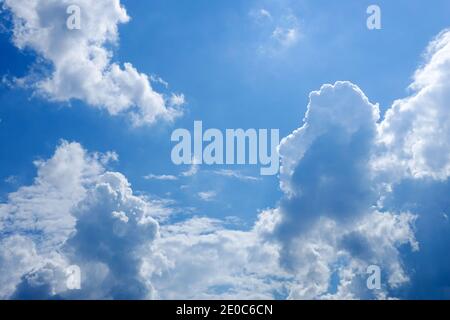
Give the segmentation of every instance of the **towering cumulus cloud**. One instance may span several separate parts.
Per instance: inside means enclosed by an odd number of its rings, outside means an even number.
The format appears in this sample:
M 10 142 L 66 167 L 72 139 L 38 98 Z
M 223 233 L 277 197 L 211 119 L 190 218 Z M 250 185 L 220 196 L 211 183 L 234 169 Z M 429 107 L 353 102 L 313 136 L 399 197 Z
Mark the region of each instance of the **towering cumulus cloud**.
M 118 39 L 118 25 L 129 21 L 129 16 L 119 0 L 100 0 L 96 1 L 82 0 L 71 1 L 67 0 L 51 0 L 47 1 L 31 0 L 2 0 L 3 7 L 11 12 L 13 21 L 13 42 L 19 49 L 32 49 L 45 62 L 50 64 L 49 75 L 31 75 L 20 82 L 27 83 L 40 93 L 51 100 L 62 102 L 77 98 L 92 106 L 106 109 L 111 115 L 128 114 L 136 125 L 150 124 L 155 122 L 158 118 L 172 120 L 181 113 L 180 106 L 183 102 L 182 95 L 167 98 L 153 90 L 148 76 L 137 71 L 130 62 L 122 66 L 112 61 L 112 53 L 106 45 L 116 43 Z M 80 29 L 71 30 L 65 25 L 68 18 L 67 9 L 74 4 L 80 8 Z
M 105 171 L 104 164 L 111 159 L 111 155 L 89 154 L 79 144 L 62 142 L 51 159 L 38 163 L 38 175 L 33 185 L 21 188 L 9 196 L 8 202 L 0 206 L 0 265 L 3 271 L 0 276 L 1 290 L 0 297 L 27 298 L 49 298 L 55 296 L 65 298 L 151 298 L 152 290 L 150 283 L 141 275 L 143 260 L 148 254 L 151 244 L 158 235 L 158 224 L 152 216 L 164 209 L 160 205 L 144 198 L 134 196 L 126 178 L 121 173 Z M 70 265 L 78 265 L 82 271 L 82 289 L 69 292 L 66 284 L 66 268 Z
M 395 214 L 388 212 L 380 212 L 377 207 L 381 188 L 376 182 L 376 177 L 371 164 L 379 149 L 377 141 L 377 123 L 379 119 L 378 105 L 373 105 L 358 87 L 348 82 L 338 82 L 333 85 L 324 85 L 319 91 L 311 93 L 304 125 L 283 140 L 279 148 L 282 161 L 280 184 L 286 195 L 279 208 L 280 220 L 274 234 L 282 246 L 281 263 L 297 277 L 290 289 L 290 298 L 312 298 L 336 296 L 342 298 L 369 297 L 373 296 L 365 287 L 365 273 L 369 265 L 383 266 L 388 276 L 387 286 L 395 287 L 408 280 L 399 260 L 398 246 L 408 243 L 417 248 L 412 229 L 413 215 L 407 213 Z M 332 277 L 339 280 L 333 289 L 330 285 Z M 380 290 L 376 294 L 382 298 L 386 293 Z
M 444 31 L 428 46 L 425 63 L 416 71 L 411 88 L 413 95 L 395 102 L 380 122 L 378 107 L 372 104 L 355 85 L 345 82 L 323 86 L 319 92 L 312 92 L 304 125 L 282 141 L 279 148 L 282 161 L 280 183 L 285 195 L 277 212 L 279 221 L 272 234 L 281 245 L 281 264 L 297 277 L 290 289 L 290 298 L 348 298 L 423 297 L 424 287 L 429 296 L 443 298 L 447 297 L 449 262 L 441 258 L 449 248 L 449 228 L 447 212 L 450 204 L 447 199 L 450 151 L 448 140 L 449 132 L 450 70 L 450 31 Z M 381 290 L 368 290 L 365 283 L 367 265 L 378 265 L 384 274 Z

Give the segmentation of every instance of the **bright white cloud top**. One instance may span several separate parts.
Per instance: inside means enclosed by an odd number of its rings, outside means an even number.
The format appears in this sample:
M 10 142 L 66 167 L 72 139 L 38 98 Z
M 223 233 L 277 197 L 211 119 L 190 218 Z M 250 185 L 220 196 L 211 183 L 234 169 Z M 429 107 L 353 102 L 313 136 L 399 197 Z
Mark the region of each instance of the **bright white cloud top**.
M 440 180 L 446 180 L 450 175 L 450 143 L 448 138 L 450 134 L 450 114 L 449 110 L 450 92 L 450 30 L 445 30 L 432 41 L 426 50 L 426 60 L 423 66 L 416 71 L 413 82 L 410 87 L 413 92 L 411 96 L 396 101 L 390 110 L 386 113 L 386 118 L 380 126 L 380 138 L 389 150 L 384 160 L 386 163 L 380 165 L 400 166 L 399 170 L 403 170 L 403 175 L 417 177 L 415 178 L 429 177 Z

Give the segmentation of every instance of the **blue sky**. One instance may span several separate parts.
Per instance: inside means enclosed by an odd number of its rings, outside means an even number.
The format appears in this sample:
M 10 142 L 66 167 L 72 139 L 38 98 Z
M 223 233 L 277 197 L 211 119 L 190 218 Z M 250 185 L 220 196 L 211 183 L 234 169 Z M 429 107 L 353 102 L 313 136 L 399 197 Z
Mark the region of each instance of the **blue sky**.
M 383 9 L 383 30 L 371 32 L 365 28 L 366 10 L 371 1 L 347 1 L 339 4 L 328 1 L 313 3 L 306 1 L 245 1 L 237 3 L 203 1 L 181 4 L 177 1 L 152 1 L 148 3 L 129 1 L 123 3 L 132 18 L 131 22 L 120 27 L 120 45 L 114 49 L 116 61 L 130 61 L 144 73 L 161 77 L 169 82 L 171 90 L 184 93 L 187 101 L 186 115 L 175 123 L 174 127 L 193 128 L 193 120 L 202 120 L 207 128 L 279 128 L 283 137 L 299 126 L 306 108 L 308 93 L 324 84 L 339 80 L 349 80 L 359 85 L 374 102 L 379 102 L 383 111 L 394 99 L 404 96 L 412 73 L 420 61 L 420 56 L 431 37 L 446 27 L 448 2 L 442 1 L 431 6 L 421 1 L 379 2 Z M 114 150 L 121 156 L 116 168 L 125 173 L 138 190 L 162 196 L 176 188 L 176 184 L 163 182 L 154 185 L 141 178 L 148 174 L 178 173 L 181 169 L 173 166 L 169 158 L 172 145 L 168 143 L 173 126 L 164 124 L 147 128 L 132 129 L 126 126 L 126 120 L 107 117 L 101 112 L 86 110 L 86 106 L 74 100 L 72 108 L 31 97 L 30 92 L 2 87 L 1 91 L 2 109 L 1 140 L 9 155 L 1 159 L 2 193 L 14 190 L 16 186 L 3 182 L 9 176 L 17 176 L 23 183 L 31 181 L 34 175 L 33 160 L 37 157 L 48 158 L 60 138 L 81 142 L 87 149 L 103 151 Z M 235 215 L 253 221 L 258 210 L 273 205 L 279 197 L 276 178 L 267 178 L 260 183 L 244 184 L 222 179 L 213 183 L 223 193 L 223 201 L 216 205 L 208 203 L 203 209 L 211 211 L 220 216 Z M 270 53 L 260 53 L 258 47 L 270 45 L 271 22 L 268 27 L 253 20 L 251 12 L 261 9 L 270 10 L 280 21 L 284 15 L 295 15 L 299 21 L 300 40 L 291 48 Z M 33 52 L 19 52 L 10 42 L 9 33 L 1 33 L 2 58 L 0 69 L 3 75 L 24 76 L 35 58 Z M 208 175 L 199 181 L 187 181 L 196 191 L 209 179 Z M 250 201 L 243 200 L 240 195 L 249 193 L 258 188 Z M 179 195 L 191 205 L 198 205 L 190 196 Z M 243 168 L 253 175 L 257 172 L 257 168 Z
M 388 197 L 392 203 L 379 205 L 377 210 L 391 214 L 392 227 L 404 231 L 399 239 L 393 237 L 386 255 L 379 253 L 381 249 L 366 249 L 375 253 L 369 260 L 384 265 L 391 277 L 384 285 L 382 293 L 361 293 L 359 284 L 354 285 L 352 296 L 385 298 L 391 295 L 415 297 L 413 271 L 421 265 L 421 255 L 402 248 L 412 242 L 427 243 L 432 235 L 417 233 L 413 242 L 411 235 L 413 216 L 431 212 L 426 203 L 445 200 L 425 197 L 425 191 L 415 191 L 426 199 L 419 211 L 407 206 L 415 198 L 398 200 L 395 192 L 410 180 L 431 179 L 434 188 L 442 188 L 447 178 L 446 167 L 443 163 L 427 165 L 429 156 L 446 157 L 445 144 L 423 147 L 427 153 L 422 162 L 411 146 L 415 167 L 400 154 L 400 143 L 387 142 L 383 152 L 372 151 L 378 126 L 395 101 L 413 96 L 421 89 L 408 89 L 411 83 L 421 82 L 414 75 L 419 67 L 434 62 L 423 54 L 434 37 L 449 26 L 450 3 L 446 1 L 377 1 L 382 13 L 382 30 L 368 30 L 366 9 L 374 1 L 287 1 L 176 1 L 170 0 L 130 1 L 102 0 L 107 6 L 119 2 L 131 19 L 128 23 L 110 22 L 118 25 L 116 44 L 100 42 L 100 47 L 111 52 L 110 64 L 130 62 L 138 72 L 162 81 L 151 80 L 151 88 L 168 98 L 173 93 L 184 96 L 183 114 L 172 121 L 157 121 L 148 125 L 133 126 L 127 114 L 112 115 L 103 107 L 94 108 L 88 99 L 56 99 L 56 92 L 41 93 L 32 85 L 49 76 L 60 53 L 41 54 L 46 50 L 26 38 L 27 48 L 21 50 L 14 39 L 12 22 L 22 14 L 20 0 L 16 6 L 10 1 L 3 1 L 0 72 L 4 80 L 0 90 L 0 144 L 3 150 L 0 159 L 0 197 L 6 213 L 12 205 L 11 194 L 18 195 L 24 186 L 36 186 L 36 159 L 52 165 L 57 148 L 67 148 L 61 140 L 77 143 L 88 153 L 114 151 L 120 160 L 106 163 L 96 159 L 105 171 L 120 172 L 132 186 L 133 195 L 162 205 L 169 218 L 153 217 L 162 230 L 162 246 L 171 246 L 165 235 L 178 225 L 212 228 L 216 234 L 231 232 L 227 224 L 231 221 L 233 231 L 255 232 L 255 225 L 264 224 L 264 212 L 278 212 L 269 221 L 280 221 L 268 237 L 283 248 L 274 254 L 274 270 L 268 273 L 287 279 L 271 288 L 234 288 L 235 282 L 216 283 L 223 291 L 205 287 L 203 279 L 192 280 L 197 292 L 183 296 L 177 289 L 187 280 L 176 270 L 152 279 L 158 297 L 239 297 L 249 290 L 256 297 L 267 297 L 267 291 L 276 297 L 307 298 L 326 297 L 327 291 L 305 294 L 308 274 L 300 256 L 290 257 L 299 247 L 298 242 L 307 243 L 304 222 L 311 228 L 326 218 L 349 230 L 343 239 L 351 238 L 366 227 L 366 217 L 357 218 L 348 212 L 355 208 L 357 216 Z M 282 163 L 292 163 L 293 175 L 283 172 L 278 176 L 261 177 L 257 166 L 200 166 L 194 175 L 182 176 L 191 167 L 174 165 L 170 159 L 172 130 L 179 128 L 193 129 L 194 120 L 202 120 L 205 128 L 275 128 L 280 130 L 280 136 L 297 138 L 293 131 L 301 127 L 309 103 L 312 117 L 328 128 L 337 128 L 347 122 L 341 114 L 355 114 L 354 123 L 368 124 L 367 132 L 351 133 L 337 129 L 319 137 L 316 120 L 311 120 L 311 128 L 300 134 L 297 150 L 308 149 L 307 155 L 291 154 L 290 141 L 285 141 L 286 151 L 281 150 Z M 326 103 L 343 107 L 336 110 L 336 119 L 320 118 L 321 102 L 317 104 L 309 98 L 310 92 L 340 80 L 354 83 L 359 89 L 346 85 L 322 89 L 320 95 Z M 328 270 L 333 276 L 357 255 L 348 247 L 355 241 L 334 239 L 335 252 L 348 251 L 348 256 L 337 253 Z M 393 120 L 380 129 L 399 137 L 411 131 L 430 135 L 429 131 L 417 129 L 419 120 L 408 122 L 406 115 L 403 126 Z M 375 153 L 382 164 L 394 162 L 405 164 L 405 169 L 390 167 L 375 178 L 365 176 Z M 422 280 L 424 287 L 441 281 L 445 288 L 447 263 L 443 263 L 441 273 Z M 339 182 L 324 190 L 314 183 L 327 173 Z M 83 291 L 84 296 L 99 298 L 114 297 L 113 288 L 108 293 Z M 145 179 L 149 175 L 169 175 L 179 177 L 175 180 Z M 340 100 L 344 95 L 364 109 L 353 109 Z M 381 120 L 366 117 L 378 103 Z M 64 257 L 69 262 L 85 264 L 87 257 Z M 293 39 L 276 38 L 276 29 L 282 38 L 289 29 L 296 33 Z M 429 295 L 438 298 L 448 298 L 448 288 Z M 232 170 L 239 178 L 217 174 L 217 170 Z M 28 85 L 20 87 L 13 78 L 25 78 Z M 352 297 L 345 287 L 337 291 L 345 298 Z M 164 254 L 181 263 L 169 247 Z M 13 228 L 8 231 L 4 223 L 4 233 L 25 235 Z M 385 184 L 394 188 L 391 194 L 383 194 Z M 313 146 L 305 146 L 306 135 L 315 141 Z M 52 7 L 47 14 L 66 16 Z M 39 252 L 44 252 L 39 241 L 32 239 Z M 262 274 L 258 279 L 264 284 L 271 278 Z M 311 198 L 305 199 L 294 190 L 302 190 Z M 384 177 L 398 175 L 403 177 L 392 181 Z M 81 10 L 87 10 L 86 1 L 80 1 Z M 443 97 L 429 100 L 449 103 Z M 403 171 L 410 173 L 414 178 L 401 176 Z M 362 277 L 356 267 L 355 279 Z M 368 245 L 377 237 L 369 236 Z M 319 166 L 322 160 L 332 164 Z M 68 208 L 68 215 L 78 217 Z M 347 214 L 353 225 L 348 227 Z M 201 198 L 207 192 L 211 199 Z M 141 297 L 130 291 L 130 297 Z M 77 242 L 83 234 L 79 229 Z M 411 217 L 403 216 L 408 209 Z

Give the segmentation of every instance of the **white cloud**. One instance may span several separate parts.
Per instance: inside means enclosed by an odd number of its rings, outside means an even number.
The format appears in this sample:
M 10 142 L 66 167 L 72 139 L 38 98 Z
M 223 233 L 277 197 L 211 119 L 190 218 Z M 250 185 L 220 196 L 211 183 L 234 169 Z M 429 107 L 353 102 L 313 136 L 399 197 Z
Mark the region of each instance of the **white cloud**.
M 203 192 L 199 192 L 198 195 L 199 198 L 204 201 L 212 201 L 216 198 L 217 194 L 216 192 L 212 191 L 207 191 Z
M 92 184 L 95 180 L 104 170 L 97 154 L 89 154 L 77 143 L 62 142 L 51 159 L 44 161 L 36 161 L 35 163 L 38 169 L 38 173 L 33 185 L 22 187 L 13 193 L 9 194 L 7 203 L 0 205 L 0 226 L 3 233 L 27 235 L 35 241 L 39 249 L 47 251 L 63 243 L 73 230 L 75 221 L 70 212 L 73 205 L 81 200 L 85 195 L 86 187 Z
M 191 177 L 196 175 L 199 171 L 199 166 L 198 162 L 194 157 L 192 163 L 192 164 L 189 169 L 189 170 L 182 172 L 181 175 L 183 177 Z
M 100 265 L 102 270 L 86 274 L 86 280 L 82 283 L 81 296 L 93 298 L 111 298 L 115 299 L 126 298 L 142 299 L 151 297 L 153 290 L 151 284 L 141 275 L 141 266 L 152 242 L 157 238 L 159 226 L 153 216 L 153 205 L 142 198 L 133 195 L 130 185 L 124 176 L 116 172 L 107 172 L 100 176 L 95 186 L 89 190 L 84 200 L 77 205 L 73 212 L 77 220 L 76 233 L 69 239 L 64 247 L 72 264 L 80 265 L 81 270 L 97 269 Z
M 151 284 L 141 276 L 142 260 L 152 243 L 158 236 L 158 224 L 155 219 L 161 218 L 167 210 L 163 202 L 135 196 L 127 180 L 122 174 L 115 172 L 107 172 L 104 167 L 104 157 L 110 158 L 111 152 L 103 156 L 97 153 L 88 153 L 79 144 L 62 142 L 51 159 L 44 161 L 37 161 L 38 173 L 37 177 L 32 185 L 20 188 L 17 192 L 10 194 L 6 203 L 0 205 L 0 266 L 3 271 L 0 281 L 3 285 L 0 296 L 7 297 L 13 294 L 16 299 L 24 298 L 33 293 L 35 298 L 46 298 L 55 295 L 70 298 L 104 299 L 109 298 L 148 298 L 154 293 Z M 81 291 L 68 291 L 65 285 L 65 267 L 71 264 L 75 264 L 81 267 L 83 278 Z
M 12 185 L 16 185 L 18 183 L 18 179 L 20 179 L 16 176 L 12 175 L 7 177 L 4 179 L 4 183 L 5 182 Z
M 39 265 L 40 261 L 33 242 L 27 238 L 17 235 L 10 236 L 12 237 L 0 239 L 0 264 L 2 271 L 0 274 L 0 299 L 6 299 L 14 293 L 16 285 L 20 282 L 21 277 L 26 273 L 30 271 L 30 266 Z
M 282 277 L 288 277 L 278 266 L 278 253 L 277 246 L 263 240 L 259 235 L 262 226 L 249 231 L 236 231 L 225 228 L 226 222 L 212 219 L 195 217 L 175 224 L 166 223 L 161 228 L 155 219 L 160 218 L 167 209 L 161 203 L 133 195 L 130 185 L 124 176 L 116 172 L 106 172 L 100 161 L 100 154 L 86 152 L 79 144 L 63 142 L 49 160 L 38 162 L 38 176 L 33 185 L 21 188 L 15 193 L 10 195 L 8 202 L 1 207 L 0 266 L 3 271 L 0 277 L 2 298 L 33 299 L 57 297 L 69 299 L 78 298 L 88 299 L 133 298 L 273 298 L 275 293 L 283 290 Z M 81 267 L 82 277 L 81 290 L 67 291 L 65 269 L 73 263 Z M 59 194 L 52 194 L 51 189 L 60 190 Z M 34 212 L 33 217 L 26 212 Z
M 344 82 L 340 81 L 333 85 L 323 85 L 319 91 L 314 91 L 310 93 L 310 100 L 305 117 L 303 126 L 293 132 L 282 140 L 279 147 L 279 151 L 281 159 L 280 178 L 280 184 L 283 191 L 288 194 L 294 194 L 298 191 L 292 184 L 292 178 L 298 165 L 304 157 L 305 154 L 317 139 L 331 134 L 330 139 L 333 139 L 332 132 L 338 130 L 343 136 L 343 143 L 350 143 L 352 137 L 356 137 L 358 133 L 364 134 L 365 131 L 367 141 L 365 143 L 369 145 L 373 143 L 374 137 L 376 130 L 376 123 L 379 118 L 379 112 L 378 105 L 372 104 L 361 90 L 355 85 L 349 82 Z M 322 161 L 329 161 L 332 159 L 319 159 Z
M 182 94 L 175 94 L 173 93 L 170 98 L 169 101 L 169 105 L 172 107 L 179 107 L 185 104 L 185 96 Z
M 167 89 L 169 87 L 169 83 L 160 77 L 156 75 L 151 75 L 150 78 L 151 81 L 155 83 L 161 84 L 162 85 Z
M 276 27 L 274 31 L 272 33 L 272 38 L 276 40 L 281 46 L 287 48 L 292 46 L 296 44 L 299 39 L 299 31 L 296 27 L 290 28 Z
M 155 174 L 149 174 L 143 177 L 144 179 L 148 180 L 171 181 L 176 181 L 182 178 L 187 178 L 195 176 L 199 170 L 199 165 L 194 163 L 194 164 L 190 166 L 189 170 L 180 173 L 179 176 L 168 174 L 157 175 Z M 254 182 L 263 180 L 259 177 L 256 177 L 248 175 L 245 175 L 238 171 L 222 169 L 220 170 L 215 170 L 210 172 L 216 175 L 225 177 L 232 178 L 243 181 L 252 181 Z
M 413 251 L 419 248 L 414 236 L 414 224 L 416 216 L 410 213 L 378 212 L 375 207 L 384 191 L 371 162 L 378 157 L 382 149 L 379 144 L 377 127 L 379 118 L 378 105 L 372 104 L 358 87 L 348 82 L 338 82 L 333 85 L 325 85 L 318 91 L 312 92 L 303 126 L 281 141 L 279 149 L 281 158 L 280 185 L 285 194 L 277 211 L 279 215 L 273 234 L 282 243 L 281 262 L 296 278 L 291 284 L 289 298 L 298 299 L 333 298 L 387 298 L 390 291 L 407 282 L 409 278 L 402 266 L 399 248 L 408 243 Z M 382 291 L 370 292 L 365 285 L 367 265 L 378 264 L 386 277 Z M 337 274 L 338 282 L 336 292 L 330 292 L 331 276 Z
M 285 272 L 278 267 L 278 251 L 276 245 L 265 242 L 259 237 L 256 229 L 246 232 L 226 229 L 221 221 L 205 218 L 194 218 L 174 225 L 161 226 L 161 237 L 156 242 L 155 249 L 157 247 L 164 266 L 161 270 L 153 270 L 152 282 L 158 290 L 158 298 L 169 299 L 273 299 L 276 293 L 281 294 L 283 290 L 283 281 L 289 277 Z
M 272 19 L 272 17 L 271 13 L 267 10 L 262 8 L 262 9 L 259 10 L 258 13 L 260 17 L 269 18 L 267 19 Z
M 239 180 L 246 181 L 261 181 L 261 178 L 247 175 L 245 175 L 237 171 L 233 170 L 221 169 L 222 170 L 217 170 L 213 172 L 214 174 L 226 177 L 234 178 Z
M 270 21 L 271 20 L 273 19 L 272 15 L 269 10 L 268 10 L 264 8 L 259 8 L 261 9 L 258 9 L 250 11 L 250 16 L 258 22 L 263 23 L 266 19 Z
M 296 277 L 290 288 L 290 298 L 298 299 L 325 298 L 391 298 L 391 292 L 411 280 L 399 250 L 407 243 L 413 252 L 419 250 L 415 227 L 416 219 L 430 221 L 428 216 L 398 211 L 403 205 L 392 198 L 403 191 L 398 183 L 404 179 L 432 178 L 437 182 L 448 179 L 450 164 L 448 139 L 449 133 L 447 103 L 449 99 L 450 72 L 450 31 L 443 31 L 428 47 L 425 64 L 415 73 L 411 96 L 394 102 L 381 123 L 377 104 L 371 103 L 358 87 L 348 82 L 338 82 L 334 85 L 324 85 L 319 91 L 311 93 L 304 125 L 282 140 L 279 149 L 281 158 L 280 185 L 286 195 L 278 209 L 272 213 L 278 215 L 272 234 L 282 243 L 281 262 Z M 369 292 L 365 285 L 366 267 L 371 264 L 380 265 L 384 276 L 382 291 Z M 336 292 L 331 292 L 330 284 L 333 274 L 338 278 Z M 419 199 L 414 199 L 414 208 L 422 206 Z M 375 208 L 386 206 L 383 213 Z M 390 203 L 385 203 L 385 197 L 390 197 Z M 395 195 L 391 185 L 395 183 Z M 393 211 L 388 210 L 395 203 Z
M 153 249 L 152 264 L 148 269 L 153 284 L 157 290 L 157 297 L 163 299 L 272 299 L 276 296 L 283 296 L 287 290 L 289 299 L 310 299 L 357 298 L 369 293 L 356 286 L 354 278 L 364 275 L 369 264 L 377 263 L 383 266 L 383 271 L 390 275 L 389 281 L 394 285 L 403 284 L 407 278 L 399 262 L 397 247 L 409 243 L 416 249 L 416 243 L 411 226 L 415 217 L 409 214 L 393 215 L 374 212 L 351 226 L 340 225 L 329 219 L 323 219 L 307 233 L 298 235 L 294 251 L 295 260 L 292 268 L 284 269 L 279 264 L 281 251 L 278 243 L 269 240 L 280 218 L 280 210 L 269 210 L 261 213 L 254 227 L 248 231 L 227 230 L 221 220 L 197 217 L 175 224 L 161 225 L 161 237 L 156 240 Z M 367 243 L 367 256 L 360 256 L 355 253 L 350 241 L 343 242 L 348 237 L 357 235 Z M 339 272 L 338 287 L 336 293 L 328 294 L 333 272 Z M 386 295 L 384 291 L 379 291 L 379 295 Z
M 263 53 L 275 54 L 295 46 L 300 40 L 302 35 L 300 27 L 300 23 L 298 17 L 288 8 L 284 8 L 281 10 L 255 9 L 250 12 L 250 16 L 260 30 L 262 40 L 259 46 L 259 51 Z
M 173 297 L 213 297 L 272 298 L 275 291 L 282 290 L 282 281 L 271 277 L 286 275 L 277 266 L 277 251 L 275 245 L 263 242 L 258 237 L 257 231 L 233 231 L 225 228 L 225 222 L 206 218 L 194 218 L 175 224 L 166 224 L 161 229 L 155 219 L 160 218 L 167 209 L 160 203 L 134 196 L 126 178 L 118 172 L 107 172 L 102 165 L 100 153 L 87 153 L 79 144 L 63 142 L 49 160 L 38 162 L 38 177 L 33 185 L 21 188 L 9 197 L 8 203 L 2 205 L 1 223 L 8 226 L 0 241 L 0 264 L 2 268 L 2 297 L 27 298 L 49 298 L 53 296 L 86 299 Z M 65 269 L 71 263 L 80 266 L 82 274 L 82 287 L 80 291 L 67 291 Z M 53 196 L 63 202 L 48 201 L 52 195 L 48 190 L 60 190 L 60 194 Z M 27 199 L 27 206 L 22 208 L 23 197 Z M 33 210 L 34 216 L 27 215 L 25 210 Z M 43 229 L 36 235 L 36 224 Z
M 380 140 L 385 144 L 387 151 L 384 156 L 380 158 L 376 164 L 380 170 L 392 169 L 391 174 L 395 173 L 399 177 L 411 176 L 417 178 L 429 177 L 444 180 L 450 176 L 450 143 L 448 138 L 450 134 L 450 114 L 448 110 L 448 102 L 450 98 L 450 30 L 445 30 L 432 41 L 427 50 L 425 64 L 414 74 L 414 81 L 411 86 L 413 94 L 406 98 L 396 101 L 387 112 L 384 120 L 380 126 Z
M 107 46 L 118 42 L 118 25 L 131 20 L 119 0 L 101 0 L 93 2 L 86 0 L 51 0 L 47 1 L 29 0 L 4 0 L 2 5 L 12 13 L 14 25 L 13 32 L 13 43 L 20 49 L 31 49 L 51 64 L 52 69 L 48 75 L 30 75 L 28 83 L 40 94 L 53 101 L 64 102 L 73 99 L 81 100 L 92 106 L 107 110 L 111 115 L 126 114 L 130 117 L 135 125 L 151 124 L 160 119 L 172 120 L 181 114 L 180 105 L 184 103 L 184 98 L 181 94 L 167 98 L 153 90 L 148 76 L 140 72 L 130 63 L 126 63 L 122 66 L 112 61 L 112 53 Z M 78 5 L 81 9 L 81 30 L 66 29 L 66 10 L 69 5 Z
M 145 175 L 144 179 L 149 180 L 153 180 L 170 181 L 175 181 L 179 178 L 173 175 L 160 175 L 150 174 L 146 176 Z
M 52 260 L 60 266 L 64 259 L 60 258 L 56 250 L 62 246 L 75 229 L 75 219 L 71 214 L 71 210 L 75 204 L 82 200 L 86 193 L 86 189 L 102 174 L 104 170 L 100 161 L 100 154 L 88 154 L 78 143 L 68 143 L 63 141 L 49 160 L 35 162 L 38 169 L 37 177 L 32 185 L 19 188 L 16 192 L 10 194 L 6 203 L 0 205 L 0 250 L 3 257 L 0 261 L 2 268 L 2 282 L 9 282 L 0 292 L 0 296 L 4 298 L 12 294 L 21 277 L 32 271 L 42 267 Z M 16 267 L 12 268 L 8 261 L 15 261 Z

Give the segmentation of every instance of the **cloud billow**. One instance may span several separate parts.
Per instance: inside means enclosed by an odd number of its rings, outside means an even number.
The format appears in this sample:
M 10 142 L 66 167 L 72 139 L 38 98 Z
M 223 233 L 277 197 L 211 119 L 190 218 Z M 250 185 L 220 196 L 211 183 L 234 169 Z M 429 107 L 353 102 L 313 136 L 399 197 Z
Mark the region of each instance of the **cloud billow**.
M 359 88 L 347 81 L 323 86 L 319 92 L 312 92 L 304 125 L 283 140 L 280 145 L 282 164 L 279 183 L 286 196 L 280 202 L 278 223 L 272 236 L 281 244 L 281 263 L 297 276 L 290 288 L 290 298 L 384 298 L 393 297 L 424 298 L 421 288 L 426 287 L 430 297 L 446 298 L 448 263 L 435 253 L 448 251 L 447 230 L 448 221 L 446 200 L 449 160 L 447 106 L 450 81 L 450 31 L 443 31 L 429 45 L 423 66 L 415 73 L 411 96 L 396 101 L 381 121 L 378 115 L 378 106 L 371 104 Z M 365 285 L 366 267 L 371 264 L 380 265 L 385 275 L 382 291 L 369 291 Z M 338 278 L 337 288 L 331 289 L 331 277 Z
M 65 1 L 56 0 L 45 1 L 4 0 L 0 2 L 5 10 L 11 13 L 13 26 L 12 39 L 15 46 L 22 50 L 29 49 L 37 54 L 37 64 L 47 72 L 31 74 L 25 78 L 15 79 L 15 83 L 31 87 L 40 95 L 56 102 L 67 102 L 73 99 L 80 100 L 91 106 L 103 109 L 112 115 L 126 114 L 136 126 L 152 124 L 159 120 L 171 121 L 182 114 L 180 107 L 184 102 L 184 96 L 173 94 L 169 97 L 155 91 L 152 87 L 149 76 L 138 71 L 131 63 L 119 64 L 112 61 L 113 55 L 108 46 L 118 42 L 118 25 L 129 22 L 130 18 L 119 0 L 101 0 L 92 2 L 87 0 Z M 66 20 L 70 17 L 66 12 L 68 7 L 75 5 L 80 8 L 80 29 L 71 30 L 66 27 Z
M 109 155 L 89 154 L 79 144 L 62 142 L 51 159 L 38 163 L 38 176 L 33 185 L 21 188 L 10 196 L 7 204 L 0 205 L 0 222 L 2 229 L 0 236 L 0 265 L 5 268 L 14 264 L 15 268 L 7 268 L 0 278 L 0 282 L 5 284 L 0 292 L 1 297 L 44 299 L 53 297 L 66 298 L 108 299 L 119 298 L 125 299 L 136 298 L 142 299 L 152 297 L 152 286 L 141 274 L 141 266 L 151 244 L 159 235 L 159 226 L 155 219 L 156 213 L 164 209 L 160 205 L 142 197 L 134 196 L 127 179 L 121 173 L 105 171 L 104 163 L 110 159 Z M 81 290 L 70 291 L 66 286 L 66 267 L 76 264 L 82 269 L 83 286 Z

